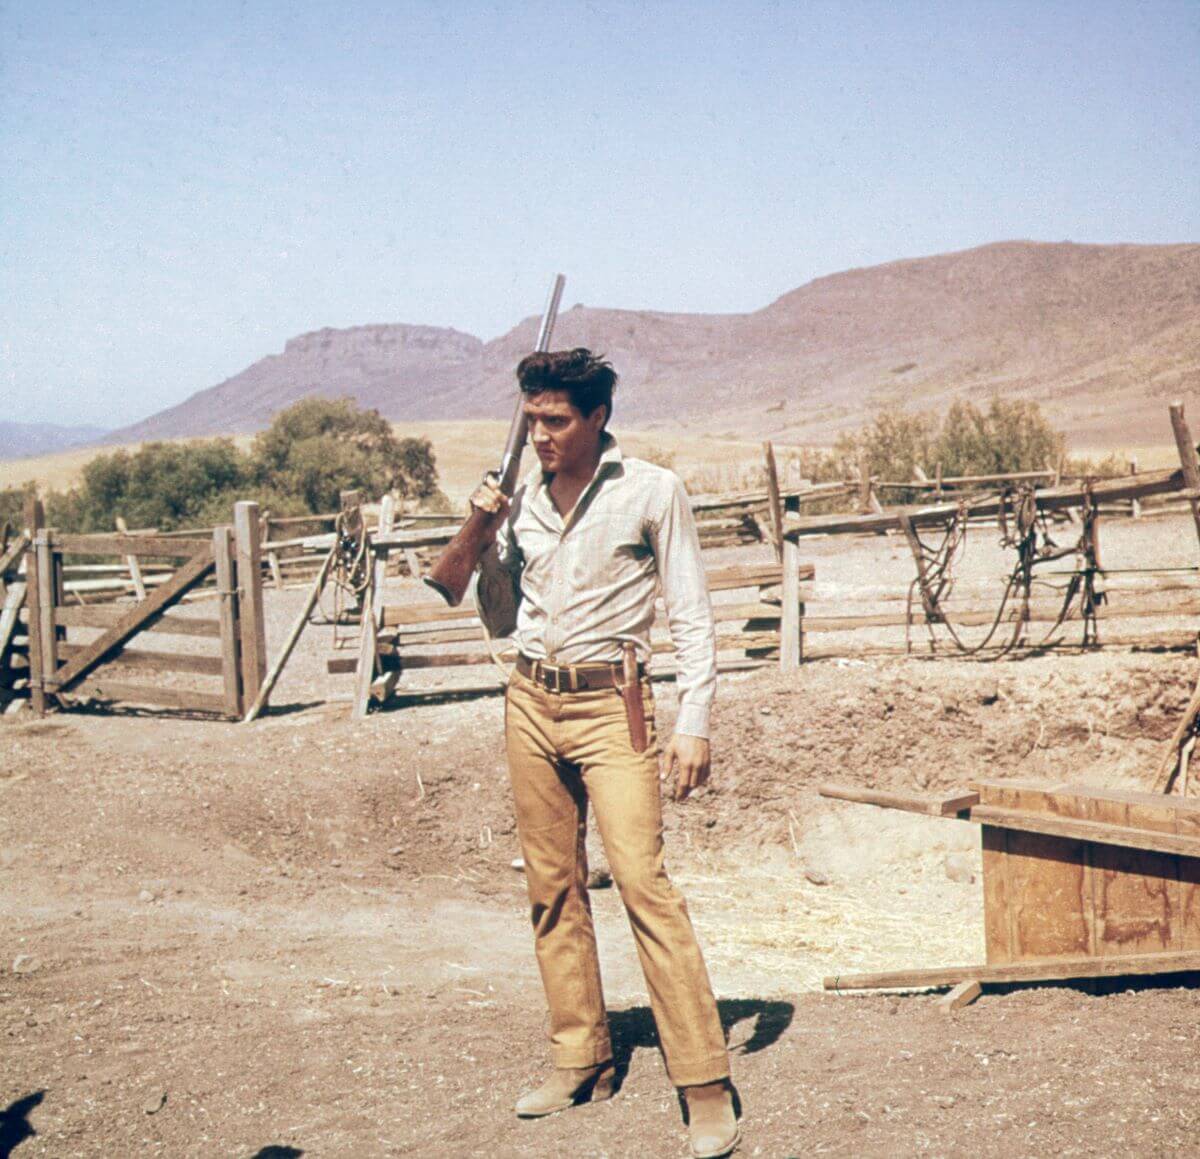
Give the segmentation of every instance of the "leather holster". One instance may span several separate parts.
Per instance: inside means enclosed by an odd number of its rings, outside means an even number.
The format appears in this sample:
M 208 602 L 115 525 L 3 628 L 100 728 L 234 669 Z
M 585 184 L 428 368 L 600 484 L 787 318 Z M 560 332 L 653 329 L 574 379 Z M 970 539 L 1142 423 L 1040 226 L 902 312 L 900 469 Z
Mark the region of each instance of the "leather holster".
M 625 643 L 623 647 L 622 666 L 622 678 L 618 688 L 624 704 L 632 750 L 638 754 L 646 750 L 648 741 L 644 702 L 642 693 L 639 668 L 634 647 L 631 643 Z

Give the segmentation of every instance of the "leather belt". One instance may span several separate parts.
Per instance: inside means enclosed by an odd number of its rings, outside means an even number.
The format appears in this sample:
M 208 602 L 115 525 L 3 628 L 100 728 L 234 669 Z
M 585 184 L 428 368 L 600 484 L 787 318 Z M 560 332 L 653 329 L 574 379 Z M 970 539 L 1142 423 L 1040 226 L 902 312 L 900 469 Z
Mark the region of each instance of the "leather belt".
M 515 668 L 519 673 L 545 689 L 556 693 L 579 692 L 621 687 L 621 665 L 617 663 L 611 664 L 593 664 L 560 666 L 518 654 Z M 643 665 L 638 665 L 639 679 L 644 673 Z

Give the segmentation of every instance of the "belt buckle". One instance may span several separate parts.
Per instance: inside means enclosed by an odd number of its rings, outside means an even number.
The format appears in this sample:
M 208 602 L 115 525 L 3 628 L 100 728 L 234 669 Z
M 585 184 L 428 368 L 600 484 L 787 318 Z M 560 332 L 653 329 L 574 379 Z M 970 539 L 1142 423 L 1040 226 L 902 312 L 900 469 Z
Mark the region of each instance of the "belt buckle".
M 561 693 L 562 689 L 561 684 L 561 668 L 555 665 L 543 666 L 542 670 L 546 678 L 545 682 L 545 686 L 548 691 L 552 691 L 556 693 Z M 550 680 L 551 672 L 553 675 L 553 686 L 551 685 Z

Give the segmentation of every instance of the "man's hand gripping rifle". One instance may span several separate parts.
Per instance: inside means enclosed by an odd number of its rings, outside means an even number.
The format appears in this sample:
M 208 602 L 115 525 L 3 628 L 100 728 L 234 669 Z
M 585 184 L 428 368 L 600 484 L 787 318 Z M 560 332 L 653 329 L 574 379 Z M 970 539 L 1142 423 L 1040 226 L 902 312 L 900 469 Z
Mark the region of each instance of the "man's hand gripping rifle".
M 439 556 L 425 582 L 442 596 L 450 606 L 459 606 L 482 555 L 494 540 L 499 526 L 507 514 L 508 504 L 517 487 L 521 457 L 527 437 L 527 428 L 522 399 L 519 395 L 500 468 L 473 497 L 470 514 L 459 531 Z M 534 352 L 543 352 L 548 349 L 566 279 L 560 274 L 555 278 L 542 319 Z M 486 507 L 479 502 L 486 497 Z

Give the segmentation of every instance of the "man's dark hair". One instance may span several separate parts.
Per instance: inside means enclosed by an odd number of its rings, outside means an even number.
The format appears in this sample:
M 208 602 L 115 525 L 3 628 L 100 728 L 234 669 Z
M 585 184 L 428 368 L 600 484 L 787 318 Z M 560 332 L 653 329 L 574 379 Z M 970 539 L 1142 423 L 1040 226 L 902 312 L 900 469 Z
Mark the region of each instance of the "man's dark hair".
M 584 347 L 569 350 L 531 353 L 519 363 L 516 373 L 521 391 L 527 395 L 536 395 L 548 391 L 564 391 L 569 395 L 571 403 L 585 418 L 593 413 L 597 407 L 602 405 L 606 407 L 605 425 L 612 416 L 612 394 L 618 380 L 617 374 L 609 362 Z

